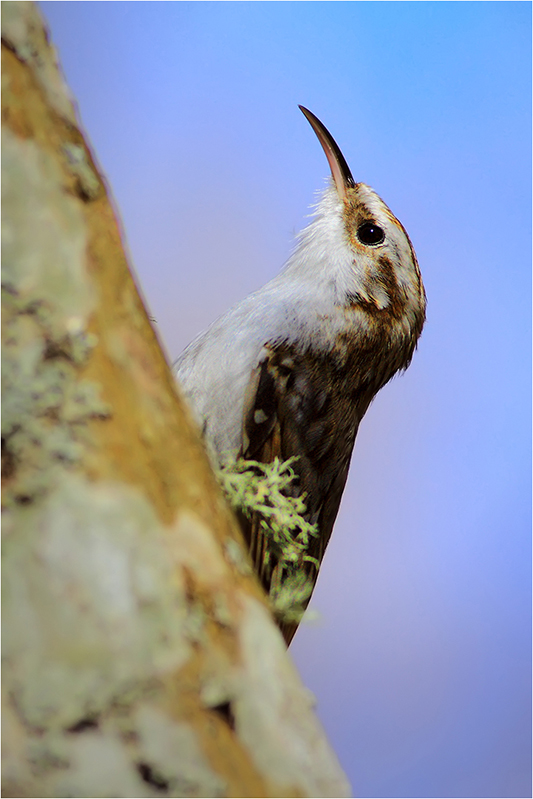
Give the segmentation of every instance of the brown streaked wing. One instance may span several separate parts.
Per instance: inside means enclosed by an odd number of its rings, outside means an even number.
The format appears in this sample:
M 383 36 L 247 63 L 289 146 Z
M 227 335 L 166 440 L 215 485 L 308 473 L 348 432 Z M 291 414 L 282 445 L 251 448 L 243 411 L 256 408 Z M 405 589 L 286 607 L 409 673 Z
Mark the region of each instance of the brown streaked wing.
M 321 562 L 336 518 L 346 479 L 357 426 L 353 396 L 327 358 L 318 359 L 307 354 L 301 355 L 284 344 L 265 346 L 250 381 L 244 408 L 242 458 L 268 463 L 276 457 L 283 461 L 293 456 L 299 457 L 293 467 L 297 477 L 292 486 L 294 495 L 304 495 L 306 520 L 317 525 L 319 535 L 311 540 L 308 554 Z M 267 592 L 280 575 L 275 562 L 265 563 L 266 537 L 257 517 L 244 521 L 243 527 L 255 568 Z M 307 561 L 301 565 L 314 585 L 318 575 L 317 566 Z M 288 645 L 299 624 L 280 624 Z

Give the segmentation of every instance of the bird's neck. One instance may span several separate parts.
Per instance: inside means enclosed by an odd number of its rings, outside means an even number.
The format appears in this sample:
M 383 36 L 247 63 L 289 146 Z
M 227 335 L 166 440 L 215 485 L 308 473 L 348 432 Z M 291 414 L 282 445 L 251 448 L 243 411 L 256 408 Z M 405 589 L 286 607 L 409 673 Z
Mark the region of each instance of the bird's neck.
M 327 303 L 344 304 L 345 297 L 356 290 L 354 284 L 353 253 L 346 235 L 343 214 L 343 206 L 333 185 L 329 185 L 314 210 L 314 220 L 299 233 L 296 246 L 279 277 L 283 281 L 296 281 L 299 285 L 309 287 Z

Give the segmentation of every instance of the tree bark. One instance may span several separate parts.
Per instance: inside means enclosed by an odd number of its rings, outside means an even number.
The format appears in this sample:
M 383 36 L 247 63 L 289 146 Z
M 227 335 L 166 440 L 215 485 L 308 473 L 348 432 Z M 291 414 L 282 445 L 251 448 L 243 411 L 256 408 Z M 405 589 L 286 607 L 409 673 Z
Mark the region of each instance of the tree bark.
M 195 428 L 181 399 L 128 267 L 118 225 L 104 181 L 82 132 L 42 21 L 33 2 L 2 3 L 3 333 L 2 386 L 3 564 L 3 795 L 56 797 L 249 796 L 349 796 L 348 784 L 312 710 L 312 698 L 301 684 L 249 564 L 241 534 L 224 501 Z

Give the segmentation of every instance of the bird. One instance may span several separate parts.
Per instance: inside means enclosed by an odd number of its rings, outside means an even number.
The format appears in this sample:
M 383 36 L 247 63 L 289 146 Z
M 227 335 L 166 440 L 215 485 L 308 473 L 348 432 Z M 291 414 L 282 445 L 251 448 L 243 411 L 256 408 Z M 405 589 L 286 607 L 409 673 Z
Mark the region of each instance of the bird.
M 219 466 L 239 458 L 262 464 L 291 460 L 294 477 L 289 493 L 304 498 L 305 520 L 315 527 L 316 535 L 310 538 L 307 556 L 300 565 L 312 586 L 303 606 L 307 606 L 339 509 L 359 425 L 375 395 L 393 376 L 408 368 L 426 319 L 426 296 L 415 252 L 405 228 L 370 186 L 355 181 L 339 146 L 317 115 L 300 105 L 326 155 L 331 175 L 315 207 L 312 220 L 298 235 L 292 252 L 279 275 L 235 305 L 190 343 L 175 363 L 175 375 L 199 425 L 209 454 Z M 281 565 L 271 556 L 265 558 L 266 534 L 263 526 L 255 520 L 240 519 L 256 572 L 268 593 L 283 577 Z M 299 621 L 279 621 L 286 644 L 290 645 Z

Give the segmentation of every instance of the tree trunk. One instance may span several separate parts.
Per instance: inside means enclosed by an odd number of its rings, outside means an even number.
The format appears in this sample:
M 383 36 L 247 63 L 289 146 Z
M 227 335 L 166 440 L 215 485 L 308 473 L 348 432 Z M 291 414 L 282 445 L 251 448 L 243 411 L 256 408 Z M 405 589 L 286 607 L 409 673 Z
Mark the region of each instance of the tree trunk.
M 59 797 L 246 796 L 349 796 L 348 784 L 312 711 L 312 699 L 300 682 L 250 566 L 241 535 L 223 499 L 192 420 L 176 392 L 173 379 L 128 268 L 117 222 L 102 176 L 86 143 L 36 5 L 24 2 L 2 3 L 3 329 L 2 465 L 3 469 L 3 795 Z

